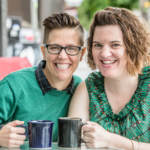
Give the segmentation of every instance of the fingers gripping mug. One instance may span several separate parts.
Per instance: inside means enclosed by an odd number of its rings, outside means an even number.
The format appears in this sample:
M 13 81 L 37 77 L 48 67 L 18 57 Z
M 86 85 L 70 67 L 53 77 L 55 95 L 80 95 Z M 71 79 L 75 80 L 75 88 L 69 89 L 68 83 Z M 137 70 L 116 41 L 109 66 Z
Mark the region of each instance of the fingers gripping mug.
M 81 118 L 72 118 L 66 117 L 62 117 L 58 119 L 58 146 L 61 147 L 80 147 L 81 145 L 81 127 L 85 124 L 83 123 Z

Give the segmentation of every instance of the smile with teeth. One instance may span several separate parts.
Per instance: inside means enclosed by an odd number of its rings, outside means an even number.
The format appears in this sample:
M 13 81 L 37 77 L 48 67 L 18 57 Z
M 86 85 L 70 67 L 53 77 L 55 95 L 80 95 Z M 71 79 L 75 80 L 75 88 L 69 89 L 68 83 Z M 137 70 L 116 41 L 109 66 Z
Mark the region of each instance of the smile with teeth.
M 116 62 L 116 60 L 104 60 L 106 61 L 102 60 L 100 61 L 104 64 L 112 64 Z
M 59 69 L 64 69 L 62 70 L 67 69 L 68 69 L 70 65 L 68 64 L 56 64 L 56 67 Z

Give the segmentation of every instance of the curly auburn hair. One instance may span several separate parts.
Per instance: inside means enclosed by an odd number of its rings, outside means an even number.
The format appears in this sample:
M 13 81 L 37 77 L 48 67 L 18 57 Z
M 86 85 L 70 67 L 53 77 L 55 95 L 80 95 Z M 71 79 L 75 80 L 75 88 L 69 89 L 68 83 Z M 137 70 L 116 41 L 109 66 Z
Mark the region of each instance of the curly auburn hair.
M 125 44 L 127 56 L 127 70 L 131 75 L 135 75 L 141 73 L 143 67 L 150 64 L 149 47 L 150 49 L 150 39 L 149 34 L 146 30 L 143 25 L 137 17 L 131 11 L 124 8 L 120 8 L 108 7 L 103 10 L 97 12 L 94 17 L 93 21 L 90 27 L 90 30 L 87 44 L 88 54 L 88 62 L 89 66 L 93 69 L 97 69 L 93 59 L 92 52 L 93 34 L 94 36 L 95 29 L 97 26 L 114 25 L 118 25 L 122 31 L 124 44 Z
M 45 19 L 43 22 L 44 30 L 44 34 L 43 43 L 47 43 L 48 37 L 51 31 L 55 29 L 61 29 L 66 28 L 77 29 L 75 30 L 79 31 L 80 38 L 79 41 L 80 39 L 80 44 L 83 45 L 84 43 L 84 30 L 79 21 L 74 17 L 66 13 L 55 13 Z

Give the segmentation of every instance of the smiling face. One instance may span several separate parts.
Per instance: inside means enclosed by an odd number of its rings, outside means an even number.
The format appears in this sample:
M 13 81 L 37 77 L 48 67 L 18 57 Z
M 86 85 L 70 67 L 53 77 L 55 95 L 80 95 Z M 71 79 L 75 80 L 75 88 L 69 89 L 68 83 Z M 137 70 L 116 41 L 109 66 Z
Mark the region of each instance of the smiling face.
M 56 81 L 69 81 L 72 79 L 72 75 L 73 73 L 76 69 L 78 65 L 78 64 L 82 58 L 83 54 L 83 53 L 82 49 L 79 54 L 74 56 L 67 55 L 65 51 L 63 50 L 59 53 L 61 54 L 52 54 L 48 53 L 47 48 L 43 47 L 41 47 L 42 49 L 43 56 L 46 61 L 46 66 L 44 70 L 46 77 L 51 80 Z M 64 28 L 62 29 L 55 29 L 50 32 L 47 43 L 45 44 L 51 44 L 63 46 L 81 46 L 79 41 L 80 35 L 80 33 L 76 30 L 73 28 Z
M 92 53 L 94 61 L 96 65 L 96 66 L 104 77 L 113 78 L 117 78 L 123 76 L 127 74 L 127 69 L 126 65 L 127 63 L 125 46 L 123 41 L 123 37 L 122 32 L 119 26 L 117 25 L 106 25 L 104 26 L 97 26 L 95 29 L 94 35 L 93 38 Z

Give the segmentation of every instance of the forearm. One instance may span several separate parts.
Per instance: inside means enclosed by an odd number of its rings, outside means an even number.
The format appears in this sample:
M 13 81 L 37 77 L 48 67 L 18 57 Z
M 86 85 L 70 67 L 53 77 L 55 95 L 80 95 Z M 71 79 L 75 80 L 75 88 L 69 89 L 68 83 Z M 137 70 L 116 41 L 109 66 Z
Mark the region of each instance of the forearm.
M 71 117 L 78 117 L 82 118 L 83 121 L 88 121 L 89 119 L 89 101 L 88 94 L 86 88 L 85 83 L 81 83 L 76 90 L 73 97 L 72 98 L 69 108 L 68 116 Z
M 150 145 L 149 143 L 145 143 L 134 141 L 119 135 L 111 133 L 111 134 L 108 139 L 109 144 L 114 147 L 121 148 L 119 149 L 132 150 L 150 150 Z

